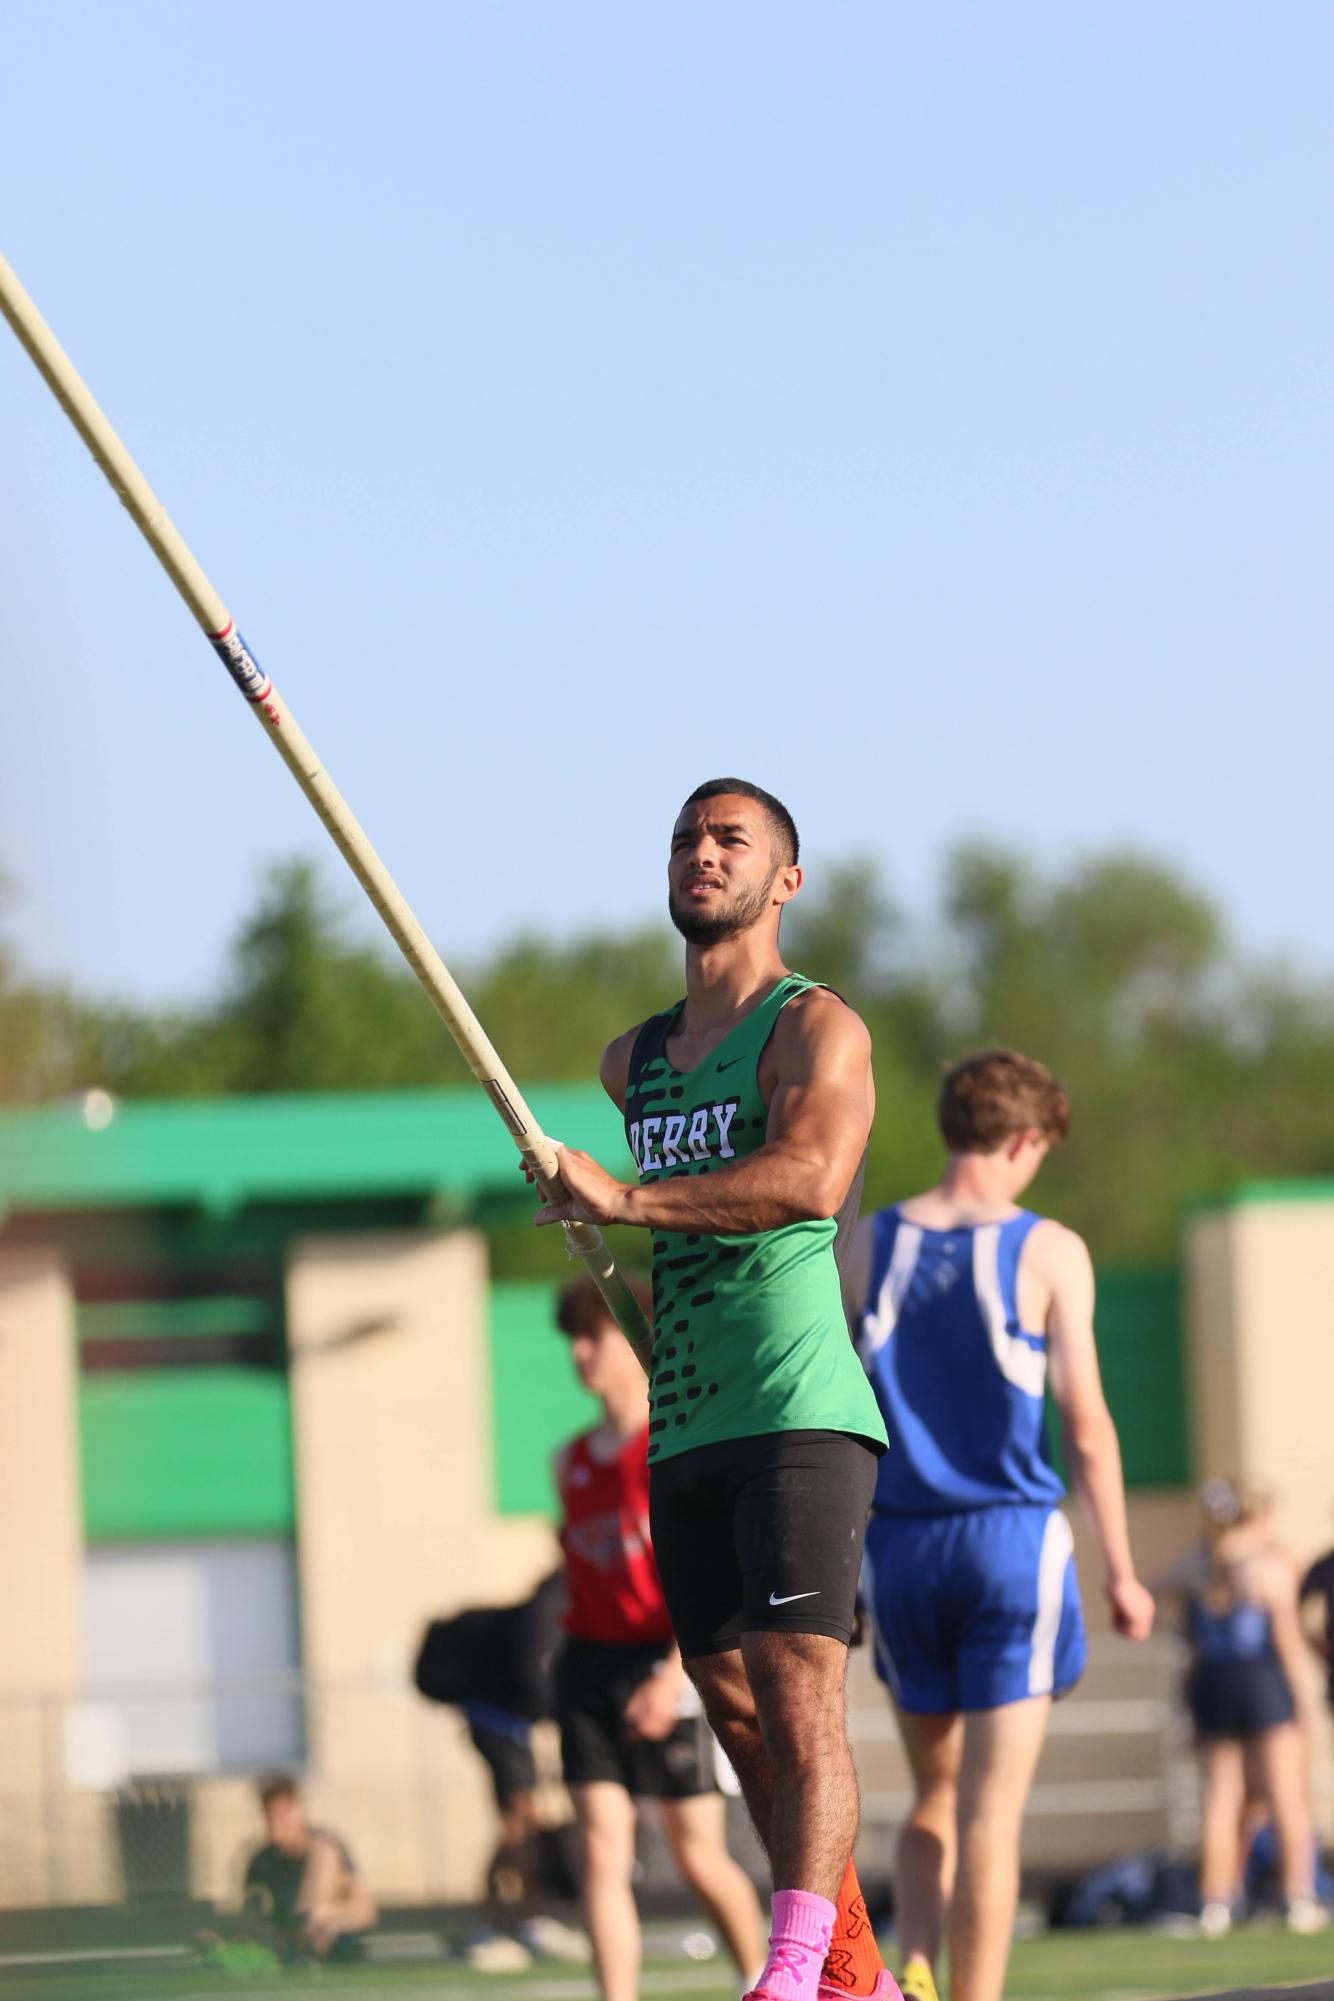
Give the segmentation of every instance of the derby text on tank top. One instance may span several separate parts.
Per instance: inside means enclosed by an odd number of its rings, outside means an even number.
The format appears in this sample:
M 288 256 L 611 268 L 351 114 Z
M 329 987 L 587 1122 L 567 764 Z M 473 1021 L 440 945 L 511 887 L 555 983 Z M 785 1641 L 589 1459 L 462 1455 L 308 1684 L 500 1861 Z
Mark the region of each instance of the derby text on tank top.
M 1052 1504 L 1065 1490 L 1048 1458 L 1045 1428 L 1046 1337 L 1020 1327 L 1016 1305 L 1016 1278 L 1022 1246 L 1040 1217 L 1026 1211 L 1004 1222 L 941 1230 L 910 1223 L 891 1207 L 875 1214 L 871 1279 L 857 1334 L 858 1345 L 892 1444 L 880 1467 L 874 1506 L 878 1511 L 908 1514 L 948 1513 L 1007 1503 Z
M 614 1644 L 668 1642 L 671 1630 L 650 1542 L 646 1430 L 640 1431 L 607 1460 L 592 1449 L 597 1432 L 583 1433 L 568 1446 L 557 1463 L 557 1481 L 562 1513 L 560 1540 L 565 1555 L 568 1598 L 563 1625 L 572 1637 Z
M 652 1240 L 654 1323 L 649 1459 L 654 1462 L 707 1443 L 791 1430 L 828 1429 L 859 1435 L 879 1448 L 885 1441 L 879 1414 L 847 1333 L 835 1253 L 841 1223 L 855 1222 L 860 1174 L 838 1218 L 804 1221 L 763 1232 L 724 1235 L 655 1231 Z M 756 1151 L 765 1141 L 768 1114 L 758 1085 L 758 1062 L 783 1006 L 818 983 L 789 974 L 692 1071 L 678 1073 L 664 1054 L 685 1002 L 643 1024 L 630 1064 L 625 1126 L 641 1183 L 716 1172 Z

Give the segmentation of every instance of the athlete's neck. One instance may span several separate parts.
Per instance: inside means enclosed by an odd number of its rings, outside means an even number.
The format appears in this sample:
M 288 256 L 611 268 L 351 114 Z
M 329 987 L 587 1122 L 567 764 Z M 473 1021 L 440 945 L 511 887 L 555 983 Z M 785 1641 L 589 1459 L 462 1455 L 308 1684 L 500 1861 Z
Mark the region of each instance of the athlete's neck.
M 617 1387 L 599 1397 L 603 1408 L 603 1430 L 608 1440 L 623 1443 L 638 1435 L 647 1423 L 649 1415 L 647 1386 L 641 1381 Z
M 1018 1213 L 1013 1186 L 1014 1166 L 1003 1151 L 993 1154 L 951 1153 L 940 1182 L 933 1188 L 899 1206 L 910 1219 L 945 1228 L 1006 1219 Z
M 731 1026 L 763 1000 L 788 971 L 778 953 L 776 937 L 758 925 L 709 946 L 686 945 L 686 1004 L 680 1029 L 695 1035 L 706 1035 L 715 1030 Z

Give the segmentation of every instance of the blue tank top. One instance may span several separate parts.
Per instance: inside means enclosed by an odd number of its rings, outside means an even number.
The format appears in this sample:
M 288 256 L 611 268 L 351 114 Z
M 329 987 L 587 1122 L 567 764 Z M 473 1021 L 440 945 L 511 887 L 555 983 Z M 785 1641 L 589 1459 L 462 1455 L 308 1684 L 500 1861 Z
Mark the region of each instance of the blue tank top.
M 1189 1604 L 1189 1638 L 1199 1658 L 1208 1663 L 1275 1659 L 1271 1618 L 1267 1608 L 1244 1600 L 1218 1612 L 1210 1608 L 1201 1600 L 1194 1599 Z
M 890 1449 L 881 1461 L 874 1504 L 878 1511 L 912 1515 L 961 1512 L 1001 1504 L 1053 1504 L 1065 1491 L 1048 1457 L 1044 1419 L 1046 1336 L 1020 1328 L 1016 1308 L 1016 1278 L 1021 1248 L 1040 1217 L 1026 1211 L 1005 1222 L 938 1230 L 911 1223 L 894 1207 L 875 1214 L 871 1277 L 856 1341 L 888 1430 Z

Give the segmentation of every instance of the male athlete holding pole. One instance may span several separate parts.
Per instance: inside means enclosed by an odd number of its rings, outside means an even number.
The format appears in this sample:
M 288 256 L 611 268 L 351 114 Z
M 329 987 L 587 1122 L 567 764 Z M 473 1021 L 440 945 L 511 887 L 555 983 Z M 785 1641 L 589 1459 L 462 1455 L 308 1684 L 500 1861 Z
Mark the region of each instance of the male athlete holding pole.
M 614 1040 L 602 1057 L 601 1082 L 623 1113 L 640 1180 L 626 1185 L 572 1147 L 558 1154 L 566 1198 L 539 1208 L 537 1221 L 635 1224 L 652 1232 L 654 1343 L 650 1390 L 651 1527 L 660 1576 L 684 1662 L 735 1770 L 771 1863 L 775 1895 L 768 1959 L 756 1990 L 773 2001 L 810 2001 L 838 1994 L 899 1996 L 875 1946 L 851 1860 L 859 1801 L 845 1730 L 844 1687 L 864 1532 L 885 1430 L 842 1314 L 836 1249 L 854 1226 L 874 1102 L 868 1030 L 838 996 L 784 967 L 778 942 L 781 913 L 802 885 L 796 828 L 785 806 L 756 785 L 727 777 L 698 787 L 675 821 L 668 867 L 670 916 L 686 941 L 686 999 Z

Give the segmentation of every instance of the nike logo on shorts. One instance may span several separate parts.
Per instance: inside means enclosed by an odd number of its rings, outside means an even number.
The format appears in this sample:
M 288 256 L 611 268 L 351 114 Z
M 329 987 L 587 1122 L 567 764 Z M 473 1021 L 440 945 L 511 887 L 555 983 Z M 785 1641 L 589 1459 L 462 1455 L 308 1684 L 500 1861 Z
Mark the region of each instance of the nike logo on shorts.
M 776 1607 L 815 1595 L 821 1595 L 819 1591 L 815 1590 L 779 1597 L 771 1592 L 769 1599 L 770 1607 Z

